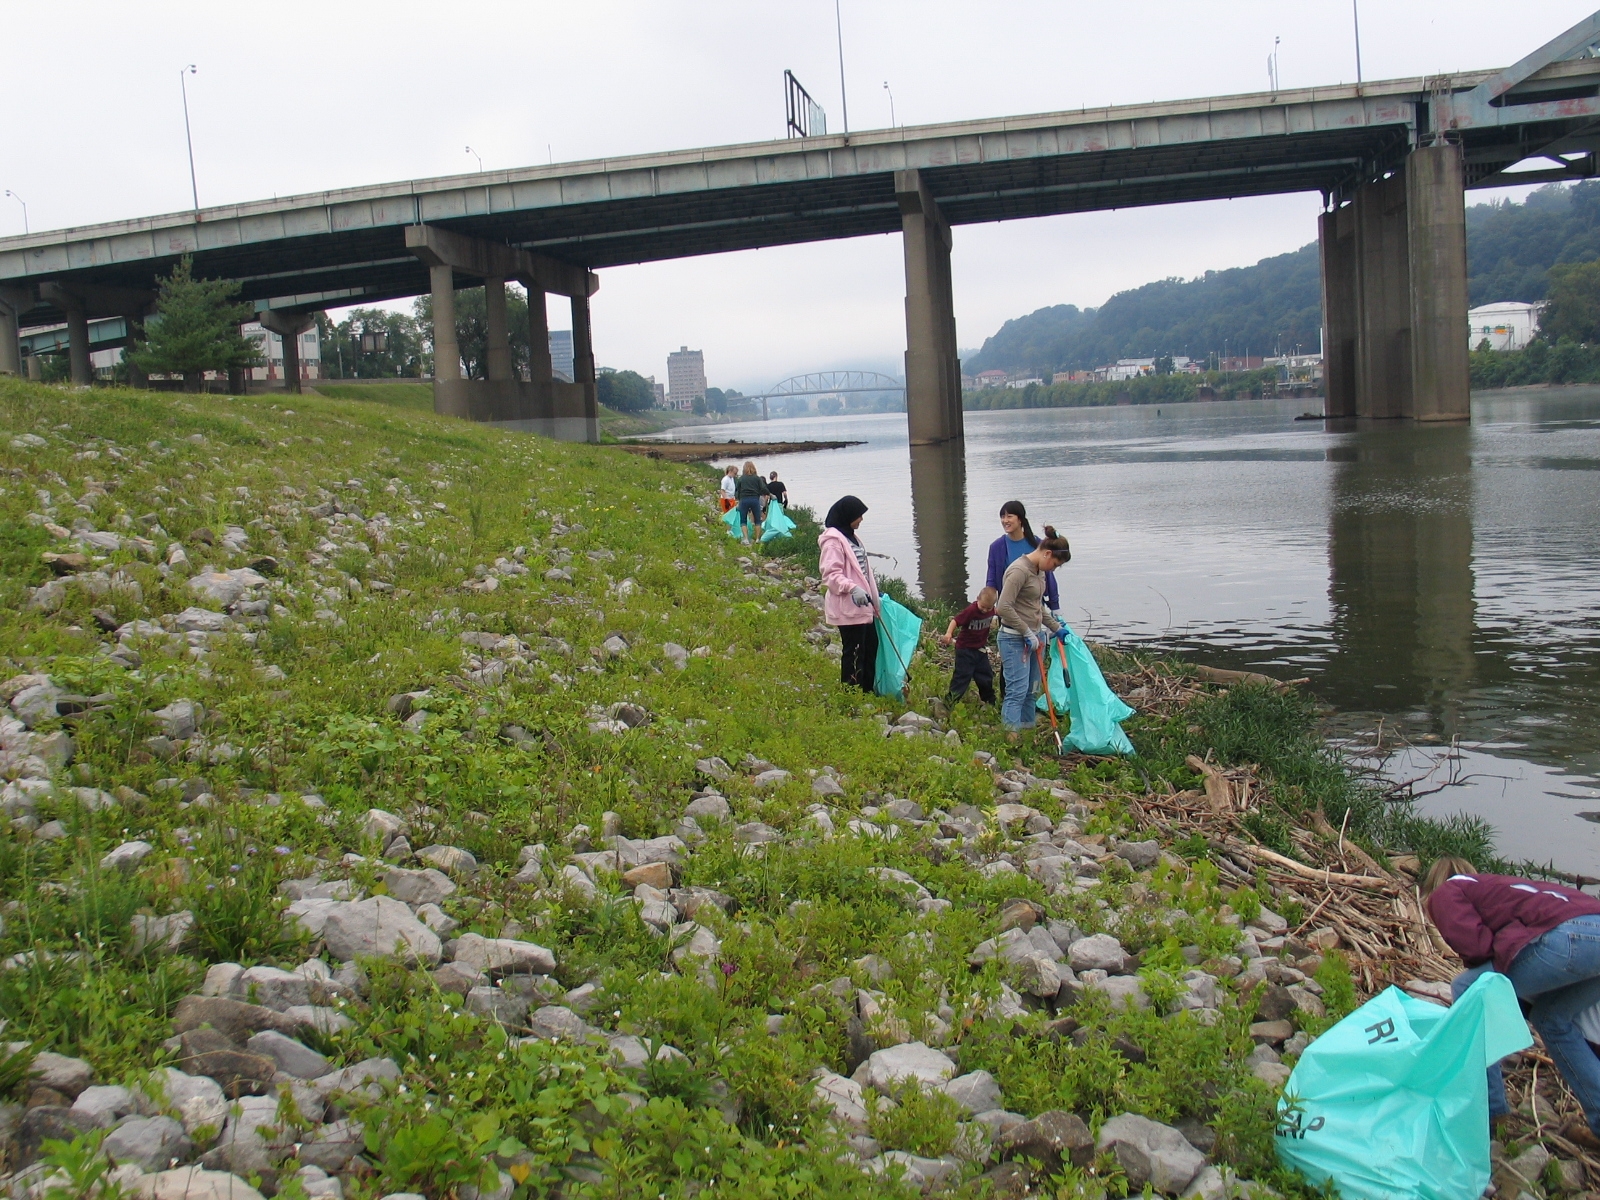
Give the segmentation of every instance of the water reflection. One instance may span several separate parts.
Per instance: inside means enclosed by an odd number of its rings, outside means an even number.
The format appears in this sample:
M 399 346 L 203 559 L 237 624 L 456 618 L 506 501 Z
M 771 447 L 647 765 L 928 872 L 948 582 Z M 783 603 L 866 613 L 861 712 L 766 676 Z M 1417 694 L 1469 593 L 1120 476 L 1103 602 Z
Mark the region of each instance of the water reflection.
M 959 606 L 966 604 L 967 578 L 967 495 L 965 445 L 962 439 L 937 444 L 909 446 L 913 518 L 913 535 L 917 549 L 919 590 L 924 597 L 949 601 Z
M 1460 702 L 1472 689 L 1477 672 L 1474 645 L 1472 430 L 1466 426 L 1411 427 L 1389 424 L 1352 430 L 1326 451 L 1333 467 L 1330 482 L 1329 588 L 1332 644 L 1317 691 L 1341 709 L 1424 709 L 1432 714 L 1443 737 L 1459 733 Z

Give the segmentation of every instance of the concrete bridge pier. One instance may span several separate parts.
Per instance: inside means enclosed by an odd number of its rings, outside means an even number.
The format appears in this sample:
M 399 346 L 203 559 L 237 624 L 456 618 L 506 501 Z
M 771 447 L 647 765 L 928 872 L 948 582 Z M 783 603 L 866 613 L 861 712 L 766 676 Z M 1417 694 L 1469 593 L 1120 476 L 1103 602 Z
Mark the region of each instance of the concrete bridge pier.
M 256 315 L 262 327 L 279 335 L 282 340 L 285 389 L 288 393 L 298 394 L 302 393 L 301 362 L 299 348 L 301 336 L 315 325 L 315 313 L 263 310 Z
M 562 440 L 598 442 L 599 431 L 588 297 L 598 289 L 598 278 L 587 269 L 508 246 L 423 224 L 406 228 L 406 248 L 429 265 L 433 299 L 435 363 L 435 412 L 539 434 Z M 463 379 L 456 331 L 454 293 L 456 272 L 484 280 L 486 291 L 486 358 L 484 379 Z M 576 382 L 554 381 L 549 357 L 545 293 L 567 295 L 572 303 Z M 528 289 L 531 357 L 529 381 L 517 380 L 510 349 L 505 284 L 514 279 Z
M 895 172 L 895 191 L 902 217 L 906 280 L 906 397 L 909 437 L 911 445 L 933 444 L 963 437 L 964 430 L 950 266 L 951 229 L 917 169 Z
M 1414 150 L 1395 173 L 1358 187 L 1350 203 L 1323 214 L 1319 223 L 1322 277 L 1326 411 L 1332 417 L 1407 418 L 1422 421 L 1470 420 L 1470 382 L 1466 333 L 1467 275 L 1462 157 L 1459 146 L 1442 144 Z
M 19 338 L 21 314 L 33 306 L 32 288 L 10 287 L 0 287 L 0 375 L 22 376 L 24 372 Z

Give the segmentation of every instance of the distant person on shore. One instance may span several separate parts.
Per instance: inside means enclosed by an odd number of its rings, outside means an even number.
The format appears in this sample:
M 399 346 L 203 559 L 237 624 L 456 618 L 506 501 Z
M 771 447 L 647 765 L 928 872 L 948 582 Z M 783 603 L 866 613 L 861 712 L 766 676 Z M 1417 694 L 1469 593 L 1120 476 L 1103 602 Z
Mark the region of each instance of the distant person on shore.
M 947 695 L 947 703 L 954 705 L 964 696 L 970 684 L 976 683 L 981 701 L 986 704 L 995 704 L 994 675 L 988 652 L 991 632 L 998 620 L 994 612 L 999 593 L 993 587 L 983 587 L 975 600 L 950 620 L 948 628 L 940 640 L 946 646 L 953 644 L 956 648 L 954 669 Z
M 730 464 L 719 482 L 720 511 L 725 514 L 734 507 L 736 500 L 737 468 Z
M 985 584 L 998 591 L 1002 589 L 1004 575 L 1008 567 L 1019 558 L 1037 548 L 1040 541 L 1029 524 L 1025 507 L 1020 501 L 1012 500 L 1001 506 L 1000 515 L 1003 534 L 989 546 Z M 1058 587 L 1052 572 L 1045 577 L 1045 605 L 1054 614 L 1060 609 Z M 1057 537 L 1054 528 L 1046 525 L 1045 531 L 1047 539 Z M 1062 562 L 1070 560 L 1069 552 Z
M 775 500 L 787 511 L 789 504 L 786 486 L 779 478 L 779 473 L 775 470 L 771 472 L 766 486 L 771 499 Z
M 766 487 L 753 462 L 746 461 L 735 483 L 735 494 L 739 510 L 738 514 L 743 543 L 751 544 L 751 529 L 753 525 L 755 542 L 759 543 L 762 535 L 763 501 L 767 494 Z
M 844 684 L 857 686 L 870 693 L 874 691 L 878 645 L 875 620 L 879 604 L 879 591 L 865 551 L 856 532 L 868 507 L 854 495 L 846 495 L 835 502 L 826 515 L 824 532 L 819 536 L 820 567 L 824 591 L 824 618 L 839 630 L 842 644 L 841 679 Z
M 1042 681 L 1042 652 L 1049 636 L 1061 637 L 1063 628 L 1045 604 L 1046 582 L 1049 573 L 1068 560 L 1071 553 L 1065 538 L 1046 538 L 1030 551 L 1017 558 L 1005 570 L 996 608 L 1002 626 L 998 638 L 1004 684 L 1002 719 L 1010 742 L 1017 743 L 1022 730 L 1034 727 L 1036 717 L 1035 694 Z
M 1482 973 L 1495 970 L 1508 977 L 1559 1072 L 1582 1107 L 1585 1119 L 1568 1122 L 1561 1135 L 1589 1152 L 1600 1152 L 1600 1061 L 1586 1039 L 1585 1019 L 1600 1000 L 1600 898 L 1553 882 L 1477 873 L 1468 860 L 1443 856 L 1430 867 L 1421 888 L 1428 914 L 1442 937 L 1469 968 L 1452 982 L 1452 996 L 1459 998 Z M 1489 1107 L 1491 1123 L 1509 1112 L 1499 1063 L 1489 1069 Z

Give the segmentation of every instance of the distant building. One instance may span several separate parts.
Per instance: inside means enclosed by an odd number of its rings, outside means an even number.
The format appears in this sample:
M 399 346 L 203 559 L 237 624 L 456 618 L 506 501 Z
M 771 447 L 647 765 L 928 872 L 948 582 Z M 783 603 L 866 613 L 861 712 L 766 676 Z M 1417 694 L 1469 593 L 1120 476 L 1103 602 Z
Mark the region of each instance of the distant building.
M 654 406 L 658 408 L 667 408 L 668 404 L 664 385 L 657 382 L 654 376 L 649 376 L 646 381 L 651 385 L 654 398 Z
M 567 382 L 574 382 L 574 351 L 571 330 L 560 330 L 547 333 L 553 373 L 559 378 Z
M 682 410 L 691 409 L 694 401 L 704 399 L 706 392 L 706 381 L 703 352 L 699 350 L 690 351 L 685 345 L 679 351 L 669 353 L 667 361 L 667 391 L 672 407 Z
M 1287 383 L 1320 383 L 1323 375 L 1322 357 L 1318 354 L 1277 356 L 1263 359 L 1263 367 L 1278 367 L 1280 374 L 1280 380 Z
M 1030 385 L 1043 385 L 1043 378 L 1035 377 L 1026 377 L 1007 381 L 1004 386 L 1010 389 L 1020 390 L 1025 388 Z
M 1254 370 L 1261 369 L 1264 361 L 1261 356 L 1225 356 L 1219 359 L 1219 370 L 1226 372 L 1232 372 Z
M 1500 351 L 1521 350 L 1533 339 L 1539 328 L 1538 315 L 1539 305 L 1519 302 L 1501 302 L 1472 308 L 1468 313 L 1469 333 L 1469 349 L 1475 349 L 1486 339 L 1492 349 Z
M 978 373 L 975 377 L 977 388 L 985 388 L 1005 385 L 1007 378 L 1007 374 L 1004 370 L 994 369 Z
M 284 361 L 283 340 L 280 334 L 264 329 L 258 322 L 252 321 L 241 325 L 240 332 L 243 336 L 256 340 L 264 364 L 250 369 L 247 376 L 251 379 L 271 381 L 284 379 Z M 304 381 L 321 378 L 320 365 L 320 342 L 318 328 L 314 325 L 299 336 L 300 379 Z

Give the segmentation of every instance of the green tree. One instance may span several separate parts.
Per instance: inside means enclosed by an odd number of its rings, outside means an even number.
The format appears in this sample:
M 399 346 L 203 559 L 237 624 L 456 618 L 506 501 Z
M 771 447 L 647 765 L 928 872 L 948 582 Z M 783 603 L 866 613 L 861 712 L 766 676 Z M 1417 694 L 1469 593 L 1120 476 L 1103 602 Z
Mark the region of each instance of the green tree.
M 599 402 L 615 411 L 626 412 L 639 412 L 653 407 L 655 398 L 653 384 L 632 370 L 617 371 L 608 371 L 597 376 L 597 394 Z
M 322 368 L 325 376 L 351 378 L 416 378 L 432 373 L 432 358 L 428 340 L 415 315 L 376 308 L 358 308 L 350 311 L 344 320 L 336 324 L 321 314 L 317 315 L 322 344 Z M 373 349 L 363 350 L 363 339 L 368 335 L 381 335 L 366 341 Z
M 705 403 L 708 411 L 718 414 L 725 414 L 728 410 L 728 396 L 722 389 L 714 387 L 707 387 L 705 395 Z
M 155 314 L 145 325 L 145 337 L 134 344 L 130 358 L 139 369 L 149 374 L 182 375 L 186 391 L 201 391 L 206 371 L 224 372 L 258 365 L 261 360 L 257 342 L 240 334 L 239 326 L 254 316 L 252 305 L 236 301 L 241 284 L 237 281 L 194 279 L 191 258 L 185 255 L 160 284 Z
M 457 337 L 461 357 L 468 378 L 487 378 L 487 331 L 485 290 L 480 287 L 456 291 L 455 298 Z M 518 286 L 508 285 L 506 289 L 507 330 L 514 373 L 520 378 L 527 372 L 530 359 L 527 296 Z M 423 295 L 414 302 L 414 317 L 426 337 L 428 354 L 432 354 L 432 295 Z
M 1565 339 L 1581 343 L 1600 342 L 1600 260 L 1582 263 L 1554 265 L 1548 271 L 1548 299 L 1539 319 L 1540 335 L 1554 344 Z

